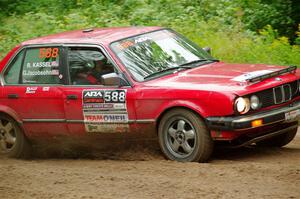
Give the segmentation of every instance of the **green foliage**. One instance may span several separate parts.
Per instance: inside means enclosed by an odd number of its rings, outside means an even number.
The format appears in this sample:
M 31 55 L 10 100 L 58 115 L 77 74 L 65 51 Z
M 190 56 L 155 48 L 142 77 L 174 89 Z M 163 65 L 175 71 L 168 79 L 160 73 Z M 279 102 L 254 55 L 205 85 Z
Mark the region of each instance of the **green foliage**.
M 186 0 L 179 1 L 175 0 L 65 0 L 59 4 L 57 0 L 50 0 L 46 1 L 32 0 L 23 1 L 19 0 L 0 0 L 0 8 L 2 19 L 0 26 L 0 59 L 14 46 L 25 40 L 35 37 L 70 30 L 92 27 L 130 26 L 145 26 L 150 25 L 170 27 L 189 37 L 189 38 L 202 46 L 212 46 L 214 57 L 230 62 L 264 63 L 290 65 L 300 65 L 300 33 L 295 36 L 295 45 L 290 45 L 288 38 L 283 36 L 282 27 L 290 32 L 293 20 L 289 15 L 283 13 L 296 12 L 289 7 L 292 0 L 285 1 L 281 0 L 272 1 L 272 7 L 268 0 L 217 0 L 213 1 L 209 0 L 194 1 Z

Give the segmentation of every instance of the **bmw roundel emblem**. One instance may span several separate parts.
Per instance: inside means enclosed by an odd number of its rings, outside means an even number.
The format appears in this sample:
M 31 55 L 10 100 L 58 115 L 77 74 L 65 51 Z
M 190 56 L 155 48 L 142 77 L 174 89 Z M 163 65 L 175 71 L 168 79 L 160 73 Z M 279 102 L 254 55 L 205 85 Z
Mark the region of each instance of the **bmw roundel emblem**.
M 282 79 L 278 77 L 276 77 L 275 80 L 278 81 L 282 81 Z

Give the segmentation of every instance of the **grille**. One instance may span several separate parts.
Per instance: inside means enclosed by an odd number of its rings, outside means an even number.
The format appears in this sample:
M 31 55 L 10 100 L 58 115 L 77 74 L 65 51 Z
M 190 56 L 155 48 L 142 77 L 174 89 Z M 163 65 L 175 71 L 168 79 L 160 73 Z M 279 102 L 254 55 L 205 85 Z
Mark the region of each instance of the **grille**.
M 294 98 L 298 96 L 299 96 L 298 87 L 298 81 L 295 81 L 290 83 L 282 85 L 281 85 L 277 87 L 269 89 L 255 93 L 259 98 L 262 104 L 261 105 L 262 108 L 270 106 L 277 104 L 283 103 L 289 101 Z
M 275 105 L 276 104 L 282 103 L 285 99 L 284 100 L 285 96 L 284 98 L 283 87 L 281 86 L 279 87 L 277 87 L 273 89 L 274 101 Z

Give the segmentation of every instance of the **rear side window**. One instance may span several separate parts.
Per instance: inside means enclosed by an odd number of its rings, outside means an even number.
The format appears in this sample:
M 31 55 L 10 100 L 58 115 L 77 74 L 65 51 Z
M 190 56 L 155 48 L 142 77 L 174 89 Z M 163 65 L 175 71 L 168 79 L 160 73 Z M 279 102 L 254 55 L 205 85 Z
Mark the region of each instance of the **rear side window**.
M 56 47 L 51 47 L 47 48 L 35 48 L 26 50 L 26 53 L 22 69 L 22 83 L 25 84 L 59 84 L 60 82 L 60 76 L 59 72 L 60 64 L 60 48 Z
M 24 55 L 24 51 L 22 51 L 16 56 L 9 66 L 4 75 L 4 79 L 7 84 L 17 84 L 19 83 L 19 79 L 21 67 Z

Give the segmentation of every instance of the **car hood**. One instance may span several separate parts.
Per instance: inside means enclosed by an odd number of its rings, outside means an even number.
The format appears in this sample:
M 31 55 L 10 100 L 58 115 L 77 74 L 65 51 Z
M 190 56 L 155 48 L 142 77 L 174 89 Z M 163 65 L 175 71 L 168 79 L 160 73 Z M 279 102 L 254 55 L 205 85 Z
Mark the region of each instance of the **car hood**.
M 295 73 L 289 73 L 274 77 L 263 80 L 259 82 L 253 83 L 249 83 L 245 81 L 246 78 L 258 76 L 269 73 L 274 72 L 286 68 L 286 66 L 281 66 L 258 64 L 231 64 L 220 62 L 216 62 L 210 64 L 204 65 L 191 69 L 182 71 L 153 80 L 145 83 L 148 86 L 152 86 L 167 87 L 173 89 L 179 89 L 202 90 L 213 91 L 228 92 L 233 93 L 239 95 L 245 95 L 249 93 L 255 92 L 269 88 L 295 80 L 300 76 L 299 71 Z

